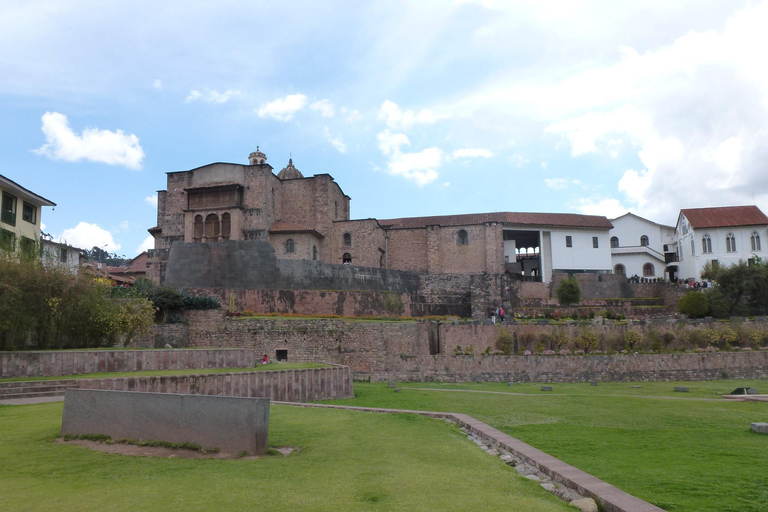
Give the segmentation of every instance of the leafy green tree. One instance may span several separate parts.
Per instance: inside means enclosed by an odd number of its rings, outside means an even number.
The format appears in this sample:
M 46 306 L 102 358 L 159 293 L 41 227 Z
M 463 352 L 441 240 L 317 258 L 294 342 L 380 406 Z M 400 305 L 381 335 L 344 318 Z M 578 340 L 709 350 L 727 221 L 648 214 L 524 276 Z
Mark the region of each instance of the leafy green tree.
M 556 290 L 556 294 L 560 305 L 566 306 L 573 304 L 577 304 L 580 302 L 581 294 L 579 283 L 575 277 L 571 277 L 562 281 L 561 281 Z
M 691 291 L 682 296 L 678 302 L 678 309 L 680 313 L 685 314 L 692 318 L 702 317 L 706 315 L 709 309 L 709 302 L 707 297 L 704 293 L 696 291 Z
M 717 286 L 706 292 L 710 305 L 710 313 L 717 317 L 732 316 L 765 315 L 768 311 L 768 263 L 760 258 L 755 258 L 748 263 L 742 262 L 726 267 L 710 265 L 702 272 L 702 276 L 717 282 Z

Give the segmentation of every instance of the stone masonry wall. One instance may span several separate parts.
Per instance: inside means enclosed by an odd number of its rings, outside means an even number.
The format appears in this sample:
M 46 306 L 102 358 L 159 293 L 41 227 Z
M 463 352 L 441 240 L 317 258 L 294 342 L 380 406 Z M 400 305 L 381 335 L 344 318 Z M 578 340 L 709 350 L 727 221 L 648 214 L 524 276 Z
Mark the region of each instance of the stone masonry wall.
M 678 381 L 713 380 L 722 378 L 743 379 L 768 379 L 768 351 L 754 352 L 695 353 L 574 356 L 390 356 L 386 359 L 386 369 L 375 372 L 355 372 L 355 378 L 377 381 L 503 382 L 582 382 L 590 380 L 626 382 L 637 381 Z
M 263 354 L 258 351 L 242 349 L 234 350 L 212 349 L 208 350 L 122 350 L 10 352 L 0 352 L 0 378 L 41 377 L 109 372 L 181 369 L 227 368 L 254 366 Z

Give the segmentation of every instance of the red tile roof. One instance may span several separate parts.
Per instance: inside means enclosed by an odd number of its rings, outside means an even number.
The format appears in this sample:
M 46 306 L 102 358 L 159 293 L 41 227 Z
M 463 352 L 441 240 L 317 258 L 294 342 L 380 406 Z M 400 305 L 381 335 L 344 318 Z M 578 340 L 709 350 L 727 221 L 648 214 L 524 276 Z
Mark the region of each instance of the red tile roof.
M 745 206 L 716 207 L 704 208 L 682 209 L 681 212 L 688 220 L 694 229 L 707 228 L 761 225 L 768 225 L 768 218 L 756 205 L 749 205 Z
M 530 226 L 539 226 L 584 229 L 610 229 L 614 227 L 605 216 L 597 216 L 561 213 L 504 212 L 490 213 L 406 218 L 379 220 L 379 224 L 386 229 L 398 229 L 421 228 L 429 225 L 454 226 L 480 224 L 488 222 L 497 222 L 507 224 Z

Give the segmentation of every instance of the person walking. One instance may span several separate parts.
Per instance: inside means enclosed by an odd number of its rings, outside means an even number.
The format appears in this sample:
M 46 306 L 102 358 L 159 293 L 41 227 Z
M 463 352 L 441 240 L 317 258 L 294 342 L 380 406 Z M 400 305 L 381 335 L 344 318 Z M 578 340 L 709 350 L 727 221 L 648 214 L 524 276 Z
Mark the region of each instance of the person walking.
M 499 312 L 500 323 L 504 324 L 504 317 L 505 313 L 503 307 L 504 306 L 500 306 L 498 310 Z

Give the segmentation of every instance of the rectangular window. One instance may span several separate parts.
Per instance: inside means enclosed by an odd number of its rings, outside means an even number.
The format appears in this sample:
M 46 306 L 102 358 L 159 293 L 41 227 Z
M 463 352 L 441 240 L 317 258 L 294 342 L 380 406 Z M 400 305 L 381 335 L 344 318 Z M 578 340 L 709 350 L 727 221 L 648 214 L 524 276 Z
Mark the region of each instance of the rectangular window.
M 566 247 L 572 247 L 572 236 L 567 236 L 565 237 Z
M 28 203 L 24 202 L 23 204 L 22 219 L 25 221 L 32 223 L 36 223 L 36 207 Z
M 68 251 L 65 247 L 61 247 L 60 250 L 60 262 L 63 263 L 67 263 L 68 255 Z
M 26 237 L 22 236 L 20 240 L 20 245 L 22 259 L 23 258 L 27 260 L 32 259 L 36 256 L 35 255 L 36 244 L 34 240 Z
M 592 239 L 593 248 L 598 248 L 599 246 L 598 237 L 594 236 Z
M 12 232 L 4 229 L 0 229 L 0 249 L 5 252 L 13 252 L 15 249 L 15 234 Z
M 16 197 L 6 193 L 2 193 L 2 212 L 0 216 L 0 220 L 4 223 L 14 226 L 16 225 Z

